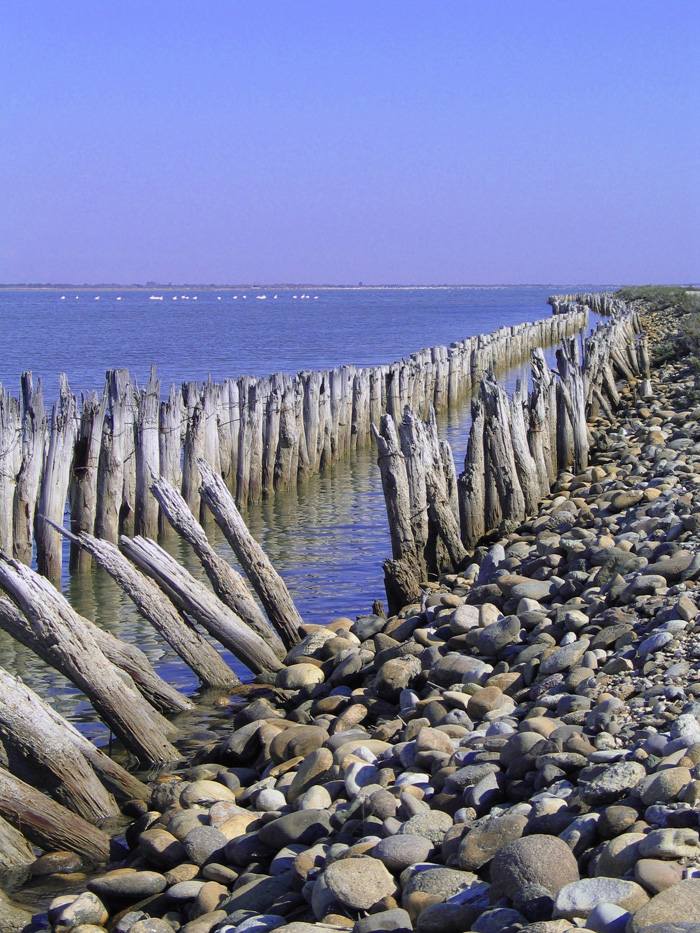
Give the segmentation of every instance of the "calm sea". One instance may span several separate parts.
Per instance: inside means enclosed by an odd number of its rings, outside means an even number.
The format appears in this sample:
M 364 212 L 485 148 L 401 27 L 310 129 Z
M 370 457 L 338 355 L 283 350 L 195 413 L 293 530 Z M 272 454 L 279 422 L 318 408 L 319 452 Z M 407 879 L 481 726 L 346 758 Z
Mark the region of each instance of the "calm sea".
M 443 344 L 550 314 L 545 298 L 555 292 L 579 290 L 579 285 L 525 287 L 385 289 L 276 288 L 237 290 L 0 290 L 0 382 L 16 394 L 21 371 L 30 370 L 42 378 L 46 399 L 55 398 L 59 372 L 65 371 L 74 392 L 102 388 L 106 368 L 127 366 L 140 383 L 146 380 L 151 363 L 156 362 L 166 392 L 171 382 L 252 374 L 327 368 L 346 363 L 360 366 L 391 362 L 423 347 Z M 249 507 L 244 518 L 286 581 L 304 619 L 317 624 L 370 611 L 373 599 L 384 598 L 381 563 L 391 552 L 381 487 L 372 449 L 366 449 L 308 481 L 297 490 Z M 64 578 L 64 592 L 80 613 L 143 647 L 160 673 L 189 694 L 197 688 L 193 675 L 158 637 L 106 575 L 98 569 L 85 577 Z M 95 738 L 105 738 L 105 731 L 93 722 L 93 712 L 61 677 L 0 632 L 0 659 L 4 667 L 18 674 Z M 459 472 L 464 458 L 469 422 L 467 404 L 440 417 L 441 432 L 452 444 Z M 172 536 L 163 541 L 198 576 L 203 576 L 189 549 Z M 233 557 L 214 523 L 206 529 L 222 556 Z M 511 387 L 518 374 L 512 373 L 507 381 Z M 229 659 L 241 676 L 245 670 Z

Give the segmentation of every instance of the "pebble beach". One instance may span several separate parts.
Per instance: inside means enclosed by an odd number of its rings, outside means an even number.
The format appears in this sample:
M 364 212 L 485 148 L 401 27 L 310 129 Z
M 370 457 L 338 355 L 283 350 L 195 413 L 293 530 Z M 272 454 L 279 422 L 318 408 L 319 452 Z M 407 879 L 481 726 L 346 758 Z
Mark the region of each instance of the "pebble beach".
M 458 571 L 425 586 L 423 600 L 388 619 L 381 612 L 307 627 L 279 675 L 262 676 L 225 702 L 225 721 L 202 740 L 187 767 L 155 778 L 150 802 L 128 804 L 129 826 L 115 844 L 115 861 L 81 883 L 79 858 L 66 852 L 39 858 L 33 874 L 47 878 L 57 891 L 45 914 L 35 916 L 7 900 L 0 913 L 1 930 L 61 933 L 387 933 L 561 933 L 578 927 L 602 933 L 699 933 L 700 923 L 700 400 L 690 359 L 660 352 L 679 326 L 676 315 L 642 310 L 643 324 L 655 354 L 652 397 L 640 398 L 637 385 L 623 386 L 616 420 L 592 423 L 591 466 L 580 474 L 562 473 L 536 515 L 507 535 L 491 534 Z

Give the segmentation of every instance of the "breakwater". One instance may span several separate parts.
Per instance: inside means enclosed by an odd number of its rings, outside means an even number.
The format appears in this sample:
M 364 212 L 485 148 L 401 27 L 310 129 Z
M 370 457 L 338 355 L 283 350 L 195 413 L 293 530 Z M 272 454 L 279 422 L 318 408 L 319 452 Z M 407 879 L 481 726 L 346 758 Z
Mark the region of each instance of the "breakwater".
M 186 382 L 163 399 L 154 370 L 144 388 L 133 384 L 126 370 L 109 370 L 103 394 L 91 393 L 79 402 L 62 375 L 59 396 L 50 413 L 45 411 L 41 387 L 28 372 L 23 375 L 21 399 L 0 390 L 0 550 L 30 564 L 35 550 L 39 571 L 57 582 L 63 569 L 60 537 L 47 519 L 61 523 L 68 503 L 72 528 L 115 543 L 119 535 L 139 533 L 151 537 L 169 526 L 149 488 L 149 476 L 162 476 L 179 490 L 197 516 L 201 509 L 196 461 L 200 456 L 225 479 L 240 505 L 292 486 L 370 440 L 370 424 L 386 412 L 397 413 L 408 403 L 424 414 L 430 404 L 440 408 L 465 398 L 490 366 L 497 370 L 521 364 L 535 346 L 552 346 L 585 325 L 586 311 L 578 309 L 571 313 L 507 328 L 440 347 L 422 350 L 391 365 L 357 369 L 351 366 L 294 375 L 278 373 L 264 379 L 244 376 L 219 382 Z M 92 559 L 75 546 L 71 551 L 71 570 L 87 569 Z

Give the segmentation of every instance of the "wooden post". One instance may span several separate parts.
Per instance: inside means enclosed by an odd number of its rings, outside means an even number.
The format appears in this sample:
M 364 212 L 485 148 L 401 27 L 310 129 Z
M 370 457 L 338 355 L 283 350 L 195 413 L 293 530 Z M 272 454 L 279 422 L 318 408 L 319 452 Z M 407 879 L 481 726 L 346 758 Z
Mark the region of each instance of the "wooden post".
M 65 374 L 60 374 L 59 399 L 53 406 L 49 442 L 40 494 L 36 525 L 37 563 L 39 572 L 50 579 L 55 585 L 60 585 L 62 565 L 62 542 L 60 536 L 45 519 L 62 523 L 65 509 L 77 429 L 76 397 L 71 394 Z
M 159 416 L 159 473 L 165 480 L 178 489 L 182 489 L 182 474 L 181 461 L 183 440 L 182 436 L 183 418 L 182 392 L 171 385 L 168 398 L 160 403 Z M 159 511 L 159 532 L 163 533 L 171 528 L 167 520 Z
M 253 428 L 251 408 L 251 392 L 254 400 L 254 385 L 256 381 L 254 377 L 244 376 L 239 379 L 239 401 L 240 421 L 236 491 L 236 501 L 242 506 L 247 505 L 250 491 L 251 463 L 251 454 L 253 443 Z
M 76 533 L 83 531 L 90 533 L 94 532 L 97 510 L 97 487 L 100 452 L 107 401 L 105 393 L 100 400 L 95 392 L 83 398 L 80 427 L 75 447 L 75 452 L 69 488 L 69 499 L 72 530 Z M 71 572 L 87 572 L 91 565 L 90 555 L 71 545 L 69 568 Z
M 202 527 L 196 520 L 177 491 L 162 479 L 154 478 L 151 486 L 153 493 L 168 519 L 176 530 L 192 547 L 200 561 L 218 598 L 231 609 L 255 632 L 266 641 L 281 660 L 286 656 L 286 650 L 281 640 L 261 611 L 240 575 L 213 550 Z
M 487 530 L 498 527 L 502 518 L 507 527 L 521 521 L 525 516 L 525 501 L 516 470 L 511 433 L 509 404 L 504 388 L 490 375 L 482 382 L 482 396 L 484 404 L 485 420 L 484 436 L 485 446 L 485 459 L 487 483 L 486 526 Z M 498 501 L 493 500 L 490 490 L 495 490 Z
M 54 717 L 49 714 L 47 705 L 27 686 L 0 667 L 0 734 L 9 758 L 9 767 L 15 775 L 20 769 L 29 782 L 38 784 L 38 789 L 47 791 L 58 801 L 87 820 L 94 822 L 118 814 L 119 810 L 113 798 L 101 784 L 91 766 L 72 741 L 67 732 L 59 727 Z
M 199 465 L 202 481 L 202 495 L 233 550 L 239 562 L 259 597 L 271 623 L 288 649 L 294 646 L 300 639 L 298 630 L 302 620 L 281 577 L 277 573 L 262 549 L 250 533 L 223 481 L 208 465 L 200 460 Z
M 274 472 L 274 488 L 280 490 L 289 489 L 292 484 L 296 484 L 299 460 L 299 436 L 295 411 L 295 385 L 291 377 L 285 376 L 283 380 L 283 388 L 280 401 L 280 409 L 277 451 Z
M 109 407 L 104 417 L 102 442 L 98 469 L 97 508 L 95 524 L 95 532 L 97 536 L 116 543 L 120 529 L 122 516 L 125 510 L 124 501 L 124 461 L 129 452 L 126 439 L 127 423 L 125 411 L 127 403 L 127 385 L 130 390 L 128 369 L 107 370 L 106 377 L 105 393 L 108 397 Z M 62 515 L 57 521 L 61 524 Z
M 204 447 L 203 456 L 217 472 L 221 474 L 221 461 L 219 445 L 219 421 L 221 388 L 219 384 L 213 382 L 210 375 L 202 388 L 201 398 L 204 414 Z
M 84 692 L 98 713 L 128 749 L 144 760 L 154 762 L 174 760 L 178 754 L 162 733 L 164 720 L 105 657 L 86 621 L 76 614 L 60 594 L 48 592 L 49 584 L 22 564 L 0 556 L 0 585 L 17 603 L 19 608 L 0 598 L 0 626 L 62 673 Z
M 40 378 L 34 388 L 31 372 L 24 372 L 21 377 L 22 399 L 22 422 L 21 461 L 14 498 L 13 513 L 13 533 L 8 542 L 13 540 L 13 556 L 27 565 L 31 564 L 33 556 L 35 511 L 43 466 L 47 434 L 47 424 Z M 7 483 L 9 477 L 5 472 L 8 462 L 5 452 L 7 442 L 7 431 L 3 426 L 0 430 L 0 467 Z M 0 420 L 4 426 L 7 403 L 1 399 L 0 391 Z M 4 531 L 0 540 L 0 549 L 7 550 Z
M 154 364 L 150 371 L 150 378 L 145 388 L 140 390 L 136 395 L 135 451 L 136 469 L 135 502 L 135 531 L 139 534 L 153 536 L 157 534 L 158 526 L 158 505 L 151 494 L 149 487 L 151 474 L 158 474 L 160 467 L 159 432 L 160 392 L 160 380 L 156 380 L 156 368 Z M 80 530 L 92 531 L 88 528 Z
M 463 472 L 459 477 L 458 486 L 461 538 L 467 547 L 474 547 L 486 532 L 485 521 L 485 462 L 484 439 L 484 413 L 481 399 L 474 397 L 471 403 L 471 425 Z
M 511 401 L 510 409 L 511 421 L 511 436 L 516 470 L 518 479 L 523 492 L 525 513 L 529 516 L 536 514 L 538 503 L 541 497 L 537 466 L 529 448 L 525 418 L 527 409 L 527 403 L 521 380 L 517 380 L 515 392 Z
M 206 686 L 219 687 L 239 684 L 239 680 L 224 661 L 217 650 L 192 626 L 188 623 L 155 583 L 147 576 L 143 574 L 112 544 L 82 533 L 76 541 L 77 545 L 83 548 L 93 556 L 97 564 L 107 571 L 134 603 L 141 613 Z
M 356 372 L 353 380 L 352 393 L 352 406 L 351 444 L 353 448 L 363 448 L 367 442 L 370 430 L 370 383 L 371 371 L 367 369 L 361 369 Z
M 0 549 L 9 554 L 13 552 L 13 531 L 14 505 L 17 477 L 21 467 L 22 443 L 20 408 L 18 400 L 14 398 L 0 385 L 0 481 Z
M 410 492 L 405 458 L 401 451 L 394 421 L 390 414 L 384 414 L 381 419 L 379 431 L 372 423 L 372 432 L 378 446 L 378 462 L 389 523 L 392 548 L 392 560 L 384 562 L 385 584 L 390 614 L 394 614 L 406 605 L 421 598 L 420 569 L 411 519 Z
M 104 832 L 34 788 L 15 777 L 3 768 L 0 768 L 0 815 L 37 846 L 48 851 L 71 850 L 90 861 L 104 862 L 110 858 L 110 837 Z
M 182 495 L 193 514 L 200 517 L 201 511 L 201 502 L 199 492 L 199 476 L 196 464 L 199 457 L 203 456 L 205 441 L 205 415 L 198 388 L 197 383 L 186 383 L 183 387 L 183 397 L 187 412 L 187 419 L 183 457 Z
M 0 816 L 0 872 L 11 872 L 19 870 L 26 870 L 36 859 L 36 853 L 21 831 L 17 829 Z
M 282 412 L 282 401 L 284 390 L 284 377 L 278 373 L 271 376 L 269 382 L 269 391 L 267 396 L 265 410 L 262 467 L 262 489 L 263 495 L 268 496 L 273 494 L 275 487 L 275 468 L 277 463 L 278 451 L 281 442 L 280 431 Z
M 201 625 L 254 673 L 279 670 L 284 666 L 272 649 L 231 610 L 218 600 L 210 590 L 199 582 L 153 541 L 137 537 L 132 539 L 124 536 L 120 540 L 120 548 L 141 570 L 153 578 L 173 602 Z

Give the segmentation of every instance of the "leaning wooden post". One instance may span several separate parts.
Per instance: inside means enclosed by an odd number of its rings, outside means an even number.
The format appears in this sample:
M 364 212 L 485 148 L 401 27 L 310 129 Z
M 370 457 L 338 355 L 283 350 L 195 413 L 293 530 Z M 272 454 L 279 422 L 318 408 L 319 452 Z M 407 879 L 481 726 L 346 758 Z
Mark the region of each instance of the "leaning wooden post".
M 58 801 L 87 820 L 94 822 L 118 814 L 119 810 L 113 798 L 105 789 L 90 765 L 66 733 L 49 713 L 47 705 L 26 685 L 0 667 L 0 736 L 9 757 L 9 765 L 14 775 L 20 770 L 27 773 L 30 784 L 37 782 L 39 789 L 48 791 Z
M 201 625 L 254 673 L 277 671 L 283 667 L 282 662 L 263 639 L 246 626 L 240 617 L 218 600 L 208 588 L 199 582 L 153 541 L 137 537 L 133 538 L 121 537 L 120 548 L 139 568 L 152 577 L 171 600 L 183 611 Z
M 71 527 L 76 534 L 82 531 L 90 533 L 94 532 L 97 510 L 97 487 L 99 460 L 107 398 L 104 393 L 99 401 L 96 392 L 83 398 L 79 433 L 77 439 L 69 492 Z M 71 545 L 69 568 L 71 572 L 87 572 L 91 565 L 90 555 Z
M 154 537 L 158 533 L 158 504 L 150 493 L 149 484 L 151 474 L 159 472 L 160 462 L 159 436 L 160 392 L 160 380 L 156 379 L 156 365 L 152 365 L 148 384 L 136 394 L 137 413 L 135 426 L 136 434 L 135 450 L 136 460 L 135 513 L 135 533 Z
M 36 861 L 36 853 L 22 832 L 0 816 L 0 871 L 7 872 L 18 870 L 25 870 Z
M 384 561 L 385 584 L 390 614 L 396 613 L 404 606 L 420 599 L 422 591 L 420 585 L 420 569 L 412 525 L 409 486 L 405 457 L 401 451 L 394 421 L 390 414 L 384 414 L 381 419 L 379 431 L 373 422 L 371 429 L 378 448 L 378 460 L 387 512 L 392 548 L 392 560 Z
M 217 554 L 209 542 L 204 530 L 189 510 L 185 502 L 175 489 L 162 479 L 153 477 L 151 488 L 162 509 L 175 530 L 191 545 L 202 565 L 218 598 L 238 615 L 255 632 L 264 639 L 281 659 L 285 657 L 286 651 L 282 641 L 265 617 L 242 578 L 235 569 Z
M 37 846 L 48 851 L 59 851 L 67 849 L 75 852 L 90 861 L 104 862 L 110 858 L 110 835 L 49 798 L 43 793 L 10 774 L 6 769 L 0 767 L 0 815 Z
M 0 598 L 0 626 L 62 673 L 84 692 L 100 715 L 126 747 L 145 760 L 155 762 L 173 760 L 179 756 L 161 732 L 163 719 L 106 658 L 89 628 L 62 597 L 59 601 L 51 597 L 39 577 L 23 565 L 0 556 L 0 585 L 17 603 L 19 608 Z
M 202 480 L 201 493 L 261 601 L 269 619 L 287 648 L 293 647 L 300 639 L 298 630 L 302 620 L 281 577 L 277 573 L 262 549 L 250 533 L 222 479 L 203 461 L 198 461 Z
M 35 511 L 43 466 L 47 432 L 47 424 L 40 378 L 34 388 L 31 372 L 24 372 L 21 377 L 22 397 L 22 429 L 21 462 L 14 499 L 13 518 L 13 556 L 27 565 L 31 564 L 33 556 Z M 5 458 L 0 456 L 4 467 Z
M 53 405 L 49 443 L 40 494 L 36 525 L 37 563 L 39 573 L 47 577 L 56 585 L 60 585 L 62 565 L 62 539 L 45 519 L 62 522 L 65 510 L 77 428 L 77 404 L 75 396 L 71 394 L 65 374 L 60 375 L 59 400 Z
M 142 573 L 110 542 L 102 541 L 84 533 L 77 538 L 70 536 L 80 548 L 84 548 L 127 594 L 141 613 L 206 686 L 219 687 L 239 683 L 238 679 L 221 657 L 218 651 L 186 620 L 162 591 L 149 577 Z

